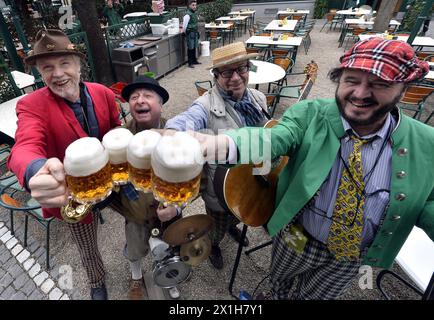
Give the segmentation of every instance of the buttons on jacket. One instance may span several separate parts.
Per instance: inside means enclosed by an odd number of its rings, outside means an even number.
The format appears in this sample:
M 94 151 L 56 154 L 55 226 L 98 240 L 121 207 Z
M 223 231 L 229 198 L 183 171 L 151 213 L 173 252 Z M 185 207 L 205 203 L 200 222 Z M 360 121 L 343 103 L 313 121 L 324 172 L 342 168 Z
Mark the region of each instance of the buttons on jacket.
M 403 193 L 398 193 L 395 197 L 396 200 L 401 201 L 405 200 L 406 199 L 406 195 Z
M 391 216 L 390 220 L 395 221 L 399 220 L 401 217 L 402 216 L 396 215 L 392 215 L 392 218 Z
M 404 156 L 408 154 L 408 149 L 406 148 L 399 148 L 397 152 L 398 155 L 400 156 Z
M 401 179 L 405 177 L 406 176 L 406 172 L 404 171 L 398 171 L 396 174 L 397 178 Z
M 390 236 L 394 234 L 392 233 L 394 232 L 385 230 L 381 233 L 383 233 L 383 235 Z

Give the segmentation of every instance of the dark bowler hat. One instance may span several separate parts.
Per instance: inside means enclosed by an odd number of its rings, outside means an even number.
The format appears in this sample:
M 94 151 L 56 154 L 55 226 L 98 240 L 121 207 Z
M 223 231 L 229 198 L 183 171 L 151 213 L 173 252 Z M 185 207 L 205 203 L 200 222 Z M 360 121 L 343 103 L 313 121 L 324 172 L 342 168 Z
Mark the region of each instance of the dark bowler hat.
M 121 94 L 123 98 L 127 101 L 128 101 L 130 96 L 135 89 L 141 88 L 150 89 L 156 92 L 163 100 L 163 104 L 167 102 L 169 98 L 169 94 L 164 88 L 159 85 L 158 81 L 153 78 L 144 75 L 140 75 L 130 84 L 129 84 L 123 88 Z
M 69 40 L 68 36 L 60 30 L 54 29 L 48 29 L 46 30 L 41 30 L 37 33 L 34 44 L 33 49 L 28 52 L 27 57 L 23 60 L 29 65 L 33 65 L 36 63 L 36 59 L 41 57 L 57 55 L 64 55 L 71 54 L 76 55 L 84 59 L 85 55 L 76 49 L 75 45 Z

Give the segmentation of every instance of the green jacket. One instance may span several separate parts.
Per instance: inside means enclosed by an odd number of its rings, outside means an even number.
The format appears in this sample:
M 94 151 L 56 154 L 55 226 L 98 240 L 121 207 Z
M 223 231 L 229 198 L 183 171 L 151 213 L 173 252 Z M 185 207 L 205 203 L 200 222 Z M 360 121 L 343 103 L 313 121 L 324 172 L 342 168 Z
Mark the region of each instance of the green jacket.
M 262 148 L 264 130 L 271 136 L 271 156 L 290 155 L 289 164 L 280 173 L 277 190 L 275 211 L 267 225 L 269 233 L 274 236 L 294 218 L 320 187 L 330 172 L 339 150 L 340 140 L 345 134 L 339 111 L 334 99 L 320 99 L 312 101 L 306 100 L 294 105 L 286 111 L 279 124 L 270 129 L 256 128 L 244 128 L 226 132 L 235 140 L 241 155 L 243 148 L 236 138 L 247 134 L 252 138 L 252 130 L 260 130 L 259 139 L 251 139 L 252 148 Z M 383 220 L 372 243 L 364 257 L 363 264 L 385 268 L 389 268 L 412 229 L 415 225 L 423 229 L 432 240 L 434 237 L 434 129 L 403 114 L 395 108 L 394 113 L 398 119 L 397 126 L 391 135 L 392 145 L 392 170 L 390 200 Z M 252 162 L 254 158 L 250 153 L 249 157 Z
M 111 8 L 107 6 L 105 6 L 103 10 L 103 16 L 107 18 L 109 26 L 118 24 L 122 22 L 122 18 L 119 11 L 114 7 Z

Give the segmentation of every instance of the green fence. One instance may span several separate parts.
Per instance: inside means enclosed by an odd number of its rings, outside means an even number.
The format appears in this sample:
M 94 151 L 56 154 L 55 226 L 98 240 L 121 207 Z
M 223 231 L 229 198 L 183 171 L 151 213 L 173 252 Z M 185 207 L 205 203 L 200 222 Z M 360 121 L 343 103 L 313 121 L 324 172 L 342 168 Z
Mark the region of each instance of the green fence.
M 2 55 L 0 53 L 0 103 L 2 103 L 12 99 L 21 95 L 21 92 L 15 83 L 11 74 L 9 68 Z

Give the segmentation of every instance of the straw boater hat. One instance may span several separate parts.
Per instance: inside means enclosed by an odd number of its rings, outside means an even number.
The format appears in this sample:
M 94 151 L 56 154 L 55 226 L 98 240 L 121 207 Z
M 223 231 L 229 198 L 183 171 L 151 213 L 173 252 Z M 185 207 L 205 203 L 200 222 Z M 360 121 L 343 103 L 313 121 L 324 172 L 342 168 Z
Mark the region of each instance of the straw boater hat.
M 48 29 L 46 30 L 42 30 L 37 33 L 33 49 L 29 51 L 27 57 L 23 60 L 29 65 L 34 65 L 37 58 L 48 56 L 72 54 L 84 59 L 85 55 L 77 50 L 74 44 L 72 44 L 68 37 L 60 30 L 52 29 Z
M 244 45 L 242 42 L 236 42 L 222 47 L 216 48 L 212 53 L 212 61 L 213 65 L 207 69 L 213 69 L 221 67 L 227 65 L 250 59 L 260 55 L 257 53 L 252 53 L 248 54 Z

